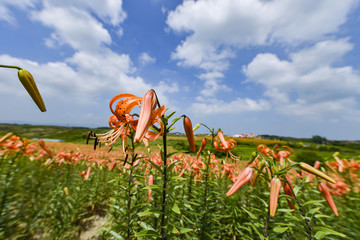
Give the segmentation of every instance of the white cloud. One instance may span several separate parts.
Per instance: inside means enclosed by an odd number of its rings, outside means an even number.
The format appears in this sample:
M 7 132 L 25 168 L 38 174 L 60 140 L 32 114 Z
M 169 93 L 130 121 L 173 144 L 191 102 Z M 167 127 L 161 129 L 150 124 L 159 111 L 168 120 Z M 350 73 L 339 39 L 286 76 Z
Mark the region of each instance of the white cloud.
M 249 46 L 270 44 L 276 41 L 285 43 L 292 44 L 304 41 L 317 41 L 327 34 L 336 32 L 341 24 L 346 21 L 346 17 L 349 12 L 358 2 L 357 0 L 346 0 L 342 1 L 332 0 L 320 0 L 315 3 L 310 0 L 296 0 L 292 1 L 282 0 L 267 1 L 255 0 L 231 1 L 233 0 L 213 0 L 195 1 L 191 0 L 184 2 L 168 14 L 167 23 L 170 28 L 177 32 L 187 32 L 189 35 L 177 48 L 172 57 L 180 61 L 182 65 L 199 67 L 205 69 L 203 65 L 205 61 L 215 62 L 220 58 L 224 59 L 229 57 L 228 54 L 221 50 L 224 46 L 237 49 Z
M 148 53 L 144 52 L 142 53 L 141 53 L 139 57 L 139 61 L 141 65 L 145 65 L 147 64 L 154 63 L 156 62 L 156 58 L 155 57 L 151 57 Z
M 341 110 L 340 105 L 343 112 L 357 111 L 355 102 L 360 93 L 360 76 L 351 66 L 337 67 L 331 65 L 342 59 L 342 56 L 352 49 L 352 45 L 345 39 L 341 39 L 336 41 L 323 41 L 310 48 L 302 50 L 298 52 L 290 54 L 290 60 L 280 60 L 275 54 L 258 54 L 248 65 L 243 68 L 243 72 L 247 76 L 247 80 L 265 88 L 265 95 L 270 98 L 273 105 L 278 111 L 284 114 L 309 116 L 317 118 L 332 114 Z
M 33 12 L 32 17 L 35 20 L 41 21 L 45 25 L 54 29 L 55 33 L 52 34 L 51 41 L 59 41 L 60 44 L 69 44 L 73 49 L 80 50 L 95 50 L 103 44 L 111 44 L 111 39 L 110 35 L 100 22 L 99 22 L 86 11 L 76 8 L 68 7 L 70 8 L 51 7 L 47 7 L 38 12 Z
M 346 18 L 349 12 L 358 4 L 358 0 L 320 0 L 315 3 L 310 0 L 275 0 L 271 1 L 255 0 L 244 0 L 240 1 L 226 0 L 204 0 L 200 1 L 188 0 L 177 6 L 175 10 L 169 12 L 166 22 L 169 28 L 178 33 L 184 33 L 188 36 L 179 44 L 171 55 L 172 59 L 178 61 L 178 65 L 185 67 L 195 67 L 210 72 L 225 72 L 229 67 L 231 58 L 235 57 L 238 50 L 250 47 L 265 46 L 276 43 L 288 46 L 297 46 L 301 43 L 321 41 L 329 35 L 337 32 L 342 24 L 346 22 Z M 209 89 L 222 81 L 218 77 L 216 82 L 213 78 L 205 79 L 205 89 Z M 201 91 L 202 95 L 207 91 Z
M 194 103 L 191 107 L 194 113 L 199 113 L 207 115 L 208 114 L 217 114 L 221 113 L 228 114 L 235 114 L 245 112 L 268 110 L 270 107 L 269 103 L 265 100 L 260 100 L 256 101 L 248 98 L 237 98 L 234 100 L 229 102 L 225 102 L 220 100 L 213 99 L 213 101 L 203 102 L 198 102 Z

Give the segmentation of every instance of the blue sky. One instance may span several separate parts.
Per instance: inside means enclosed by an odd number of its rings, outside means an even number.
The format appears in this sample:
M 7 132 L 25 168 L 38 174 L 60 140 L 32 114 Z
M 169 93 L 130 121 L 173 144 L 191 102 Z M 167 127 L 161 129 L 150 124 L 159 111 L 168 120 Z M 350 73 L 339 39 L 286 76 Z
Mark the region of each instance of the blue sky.
M 18 65 L 32 73 L 46 104 L 47 112 L 41 113 L 22 87 L 13 69 L 0 69 L 0 123 L 21 123 L 92 127 L 105 126 L 110 115 L 108 104 L 112 97 L 120 93 L 131 93 L 142 97 L 148 89 L 155 89 L 162 104 L 181 115 L 186 113 L 194 123 L 202 122 L 212 128 L 222 128 L 226 135 L 243 133 L 266 134 L 309 138 L 314 135 L 320 135 L 330 139 L 360 139 L 360 63 L 359 59 L 360 33 L 359 0 L 292 0 L 203 0 L 199 1 L 133 0 L 105 0 L 101 1 L 69 0 L 56 1 L 44 0 L 1 0 L 0 5 L 0 64 Z M 179 124 L 178 131 L 183 131 Z

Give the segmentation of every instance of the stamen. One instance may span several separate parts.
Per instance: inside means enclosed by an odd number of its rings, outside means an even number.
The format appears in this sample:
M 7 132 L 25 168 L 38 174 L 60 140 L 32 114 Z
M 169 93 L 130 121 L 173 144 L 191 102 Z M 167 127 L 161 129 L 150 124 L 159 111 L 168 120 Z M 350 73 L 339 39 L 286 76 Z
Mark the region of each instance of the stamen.
M 114 147 L 109 147 L 111 148 L 108 150 L 108 154 L 113 148 Z

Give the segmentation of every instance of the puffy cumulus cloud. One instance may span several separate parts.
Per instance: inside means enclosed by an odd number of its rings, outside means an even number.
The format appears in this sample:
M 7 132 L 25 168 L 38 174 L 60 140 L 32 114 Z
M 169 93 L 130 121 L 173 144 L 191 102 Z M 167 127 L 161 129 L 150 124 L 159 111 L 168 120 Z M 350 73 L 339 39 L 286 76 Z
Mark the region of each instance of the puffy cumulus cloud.
M 229 91 L 231 90 L 226 86 L 227 85 L 221 84 L 221 80 L 224 76 L 224 74 L 220 72 L 212 71 L 214 72 L 209 72 L 201 74 L 197 77 L 205 82 L 204 84 L 204 88 L 200 91 L 201 95 L 198 99 L 201 99 L 214 96 L 217 92 L 222 90 Z
M 32 17 L 35 20 L 41 21 L 45 25 L 54 28 L 55 32 L 51 36 L 50 40 L 47 40 L 50 47 L 49 41 L 54 45 L 57 43 L 70 45 L 73 49 L 80 50 L 96 50 L 103 44 L 111 44 L 111 37 L 107 30 L 89 13 L 80 9 L 71 7 L 65 8 L 55 7 L 51 6 L 43 9 L 38 12 L 33 12 Z
M 290 53 L 290 60 L 280 60 L 275 54 L 259 54 L 246 66 L 242 69 L 248 81 L 258 84 L 265 89 L 265 94 L 271 101 L 275 108 L 284 114 L 299 115 L 310 117 L 322 117 L 339 112 L 359 112 L 355 103 L 360 93 L 360 75 L 350 66 L 336 67 L 332 66 L 343 57 L 349 51 L 354 47 L 345 39 L 339 40 L 323 41 L 318 43 L 312 47 L 295 53 Z
M 292 1 L 282 0 L 265 1 L 261 0 L 245 0 L 241 1 L 223 0 L 204 0 L 198 1 L 188 0 L 176 7 L 173 11 L 169 11 L 166 22 L 169 28 L 178 33 L 184 33 L 188 36 L 179 44 L 171 55 L 172 59 L 178 61 L 178 65 L 186 67 L 195 67 L 210 72 L 225 72 L 230 64 L 230 59 L 236 57 L 236 52 L 241 49 L 257 46 L 266 46 L 271 44 L 278 43 L 288 46 L 297 45 L 304 42 L 314 42 L 319 41 L 330 34 L 337 32 L 342 24 L 346 22 L 347 14 L 358 4 L 358 0 L 346 0 L 342 1 L 332 0 L 320 0 L 315 3 L 310 0 L 296 0 Z M 219 84 L 223 81 L 223 77 L 215 79 L 210 77 L 205 79 L 204 85 L 206 89 L 214 88 L 215 84 Z M 202 96 L 207 91 L 201 91 Z
M 144 52 L 142 53 L 141 53 L 139 57 L 139 61 L 141 65 L 145 65 L 147 64 L 154 63 L 156 62 L 156 58 L 155 57 L 151 57 L 148 53 Z
M 346 17 L 349 12 L 358 2 L 357 0 L 346 0 L 342 1 L 332 0 L 320 0 L 315 3 L 310 0 L 296 0 L 292 1 L 282 0 L 267 1 L 257 0 L 231 1 L 233 0 L 210 0 L 196 1 L 190 0 L 185 1 L 174 10 L 169 12 L 167 20 L 167 25 L 176 32 L 184 32 L 190 35 L 175 50 L 172 57 L 181 61 L 181 64 L 188 66 L 194 66 L 206 69 L 203 63 L 215 62 L 220 58 L 222 60 L 231 56 L 231 51 L 228 51 L 226 47 L 233 47 L 237 49 L 249 46 L 270 44 L 276 41 L 292 44 L 304 41 L 317 41 L 327 34 L 332 33 L 337 31 L 339 26 L 346 21 Z M 226 50 L 220 50 L 225 47 Z
M 197 102 L 192 105 L 191 108 L 194 113 L 199 113 L 207 115 L 216 114 L 233 114 L 247 112 L 266 110 L 270 109 L 270 104 L 265 100 L 261 99 L 257 101 L 252 99 L 246 98 L 237 98 L 234 100 L 229 102 L 225 102 L 221 100 L 212 99 L 212 101 L 202 102 Z

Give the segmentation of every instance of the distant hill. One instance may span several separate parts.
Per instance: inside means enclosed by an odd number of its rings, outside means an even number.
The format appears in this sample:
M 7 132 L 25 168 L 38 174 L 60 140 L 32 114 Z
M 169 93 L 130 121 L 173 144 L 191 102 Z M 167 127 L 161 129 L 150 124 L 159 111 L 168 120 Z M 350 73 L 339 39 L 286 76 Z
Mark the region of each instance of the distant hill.
M 68 142 L 85 143 L 88 133 L 92 130 L 96 130 L 96 132 L 104 132 L 109 130 L 111 128 L 99 128 L 93 129 L 82 127 L 72 127 L 56 126 L 40 125 L 18 124 L 4 124 L 0 123 L 0 135 L 3 135 L 9 132 L 12 132 L 23 137 L 31 139 L 36 138 L 59 139 Z

